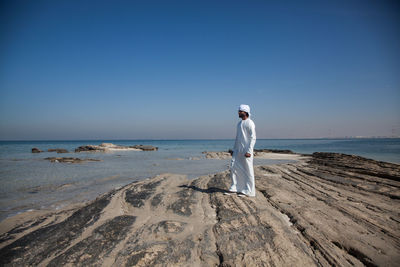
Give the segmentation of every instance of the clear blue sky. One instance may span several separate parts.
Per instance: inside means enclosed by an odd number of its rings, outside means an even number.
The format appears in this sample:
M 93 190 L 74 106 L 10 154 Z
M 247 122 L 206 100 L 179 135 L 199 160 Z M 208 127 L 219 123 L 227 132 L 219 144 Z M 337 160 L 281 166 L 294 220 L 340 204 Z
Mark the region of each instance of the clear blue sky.
M 323 1 L 112 1 L 30 1 L 1 1 L 0 12 L 0 140 L 25 139 L 135 139 L 234 138 L 238 104 L 248 104 L 252 107 L 258 138 L 309 138 L 314 137 L 400 135 L 400 1 Z

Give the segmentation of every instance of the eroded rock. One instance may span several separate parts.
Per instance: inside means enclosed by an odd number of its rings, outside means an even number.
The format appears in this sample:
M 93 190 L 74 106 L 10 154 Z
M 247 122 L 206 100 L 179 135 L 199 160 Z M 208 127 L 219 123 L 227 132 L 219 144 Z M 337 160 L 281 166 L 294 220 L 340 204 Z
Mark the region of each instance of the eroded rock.
M 40 228 L 24 235 L 12 243 L 0 249 L 0 265 L 18 266 L 37 265 L 47 259 L 48 257 L 53 256 L 69 246 L 73 241 L 80 237 L 85 228 L 91 226 L 99 219 L 101 211 L 104 209 L 109 202 L 111 194 L 99 198 L 90 204 L 84 207 L 79 209 L 64 221 L 56 224 L 44 225 Z
M 84 266 L 93 265 L 101 265 L 103 257 L 108 256 L 116 245 L 123 240 L 136 218 L 135 216 L 124 215 L 122 216 L 118 216 L 108 221 L 96 228 L 90 236 L 70 248 L 64 253 L 53 259 L 48 266 L 52 266 L 56 267 L 68 264 Z
M 48 265 L 53 266 L 67 265 L 80 266 L 96 265 L 115 266 L 281 266 L 397 266 L 400 259 L 400 198 L 400 165 L 384 163 L 353 156 L 331 153 L 316 153 L 311 156 L 289 164 L 261 166 L 255 168 L 256 184 L 256 197 L 239 198 L 236 194 L 224 195 L 230 184 L 229 171 L 190 180 L 178 175 L 164 174 L 148 180 L 136 182 L 104 195 L 60 221 L 54 216 L 39 217 L 0 235 L 0 266 Z
M 160 181 L 157 181 L 153 182 L 147 183 L 143 185 L 139 185 L 139 184 L 126 191 L 125 196 L 125 198 L 126 202 L 130 203 L 133 207 L 138 207 L 136 208 L 142 207 L 145 203 L 145 201 L 149 199 L 154 193 L 155 192 L 155 188 L 162 182 Z

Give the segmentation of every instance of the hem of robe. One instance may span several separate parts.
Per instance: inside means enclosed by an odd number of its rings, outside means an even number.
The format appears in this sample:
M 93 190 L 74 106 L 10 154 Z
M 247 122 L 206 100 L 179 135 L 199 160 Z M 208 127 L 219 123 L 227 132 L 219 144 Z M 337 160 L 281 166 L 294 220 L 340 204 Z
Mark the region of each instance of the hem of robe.
M 237 191 L 236 189 L 229 188 L 231 189 L 227 190 L 232 193 L 240 193 L 246 195 L 250 197 L 255 197 L 255 192 L 253 192 L 253 193 L 248 190 Z

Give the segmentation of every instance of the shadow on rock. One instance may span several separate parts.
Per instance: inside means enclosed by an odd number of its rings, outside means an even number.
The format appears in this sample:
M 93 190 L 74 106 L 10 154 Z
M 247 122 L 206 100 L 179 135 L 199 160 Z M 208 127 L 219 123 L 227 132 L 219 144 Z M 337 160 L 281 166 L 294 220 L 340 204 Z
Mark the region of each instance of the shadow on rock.
M 191 186 L 186 185 L 182 185 L 178 187 L 191 189 L 202 193 L 214 194 L 212 193 L 229 193 L 229 191 L 227 190 L 214 187 L 206 188 L 207 189 L 200 188 L 196 186 L 191 185 Z

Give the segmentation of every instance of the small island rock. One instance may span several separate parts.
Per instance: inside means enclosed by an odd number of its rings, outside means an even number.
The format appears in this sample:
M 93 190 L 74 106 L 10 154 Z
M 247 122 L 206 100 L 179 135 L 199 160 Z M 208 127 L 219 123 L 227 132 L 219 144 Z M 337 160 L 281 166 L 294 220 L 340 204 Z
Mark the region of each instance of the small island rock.
M 75 149 L 75 152 L 84 152 L 88 151 L 93 152 L 103 152 L 127 150 L 140 151 L 154 151 L 158 150 L 158 148 L 153 146 L 143 145 L 127 146 L 123 146 L 117 145 L 110 143 L 103 143 L 99 145 L 89 145 L 81 146 Z
M 43 152 L 43 151 L 37 148 L 32 148 L 32 153 L 39 153 Z
M 84 145 L 86 146 L 81 146 L 75 149 L 75 152 L 85 152 L 89 151 L 94 152 L 100 152 L 98 151 L 104 152 L 105 150 L 105 149 L 98 146 L 92 145 Z

